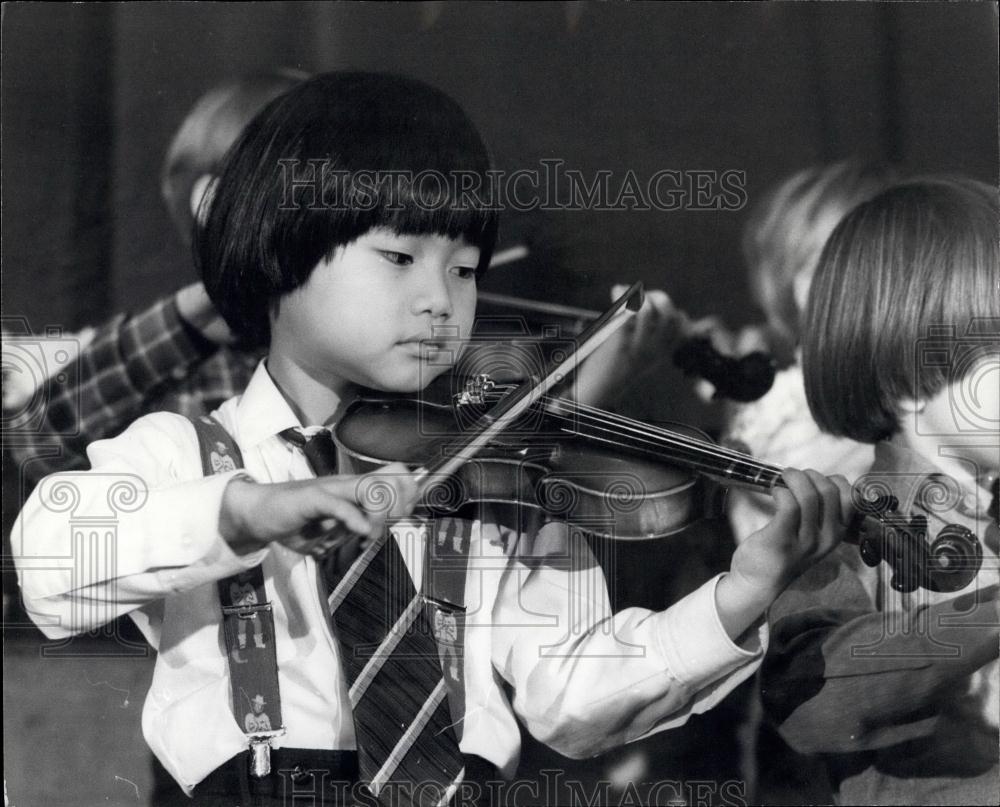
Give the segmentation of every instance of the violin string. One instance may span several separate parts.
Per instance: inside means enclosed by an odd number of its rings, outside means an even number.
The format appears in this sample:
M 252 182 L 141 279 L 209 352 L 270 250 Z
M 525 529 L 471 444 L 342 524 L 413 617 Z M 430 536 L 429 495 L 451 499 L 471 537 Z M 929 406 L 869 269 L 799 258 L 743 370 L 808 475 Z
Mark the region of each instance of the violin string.
M 627 427 L 627 432 L 633 441 L 637 439 L 648 445 L 685 451 L 689 458 L 697 458 L 708 464 L 703 467 L 718 468 L 720 463 L 724 463 L 729 473 L 738 468 L 745 474 L 758 476 L 762 473 L 780 474 L 780 470 L 747 458 L 743 455 L 721 448 L 716 448 L 703 441 L 670 432 L 666 430 L 637 430 Z M 583 416 L 582 420 L 591 427 L 605 432 L 609 431 L 600 419 L 587 418 Z
M 653 438 L 660 438 L 670 445 L 679 445 L 686 442 L 691 448 L 702 450 L 710 454 L 753 462 L 751 455 L 743 454 L 665 429 L 574 402 L 568 399 L 551 397 L 544 402 L 572 410 L 574 414 L 583 415 L 593 421 L 612 422 L 633 433 L 641 433 Z
M 780 475 L 783 469 L 756 461 L 751 455 L 726 448 L 718 449 L 712 444 L 656 427 L 566 399 L 547 395 L 540 398 L 550 416 L 565 421 L 573 421 L 573 416 L 554 410 L 550 406 L 556 405 L 591 423 L 596 430 L 606 432 L 614 437 L 622 436 L 608 427 L 608 423 L 616 425 L 638 443 L 646 443 L 657 448 L 667 445 L 680 446 L 703 456 L 723 457 L 745 463 L 751 467 Z M 898 563 L 888 558 L 886 560 L 893 569 L 899 569 Z M 884 514 L 872 514 L 879 522 L 884 523 Z M 927 565 L 922 564 L 924 576 L 928 573 Z M 615 443 L 611 438 L 596 438 Z M 572 429 L 566 428 L 565 432 L 574 433 Z
M 591 423 L 603 424 L 609 422 L 617 425 L 634 435 L 638 435 L 654 442 L 661 441 L 666 446 L 683 448 L 717 459 L 741 462 L 756 470 L 779 473 L 781 469 L 759 461 L 751 455 L 681 434 L 675 432 L 574 402 L 569 399 L 547 396 L 542 399 L 543 403 L 556 405 L 569 409 L 575 414 L 585 418 Z M 571 419 L 567 415 L 554 412 L 551 408 L 547 408 L 548 413 L 566 420 Z
M 746 454 L 726 450 L 716 451 L 711 444 L 625 418 L 614 416 L 599 410 L 592 410 L 601 413 L 600 418 L 586 411 L 577 411 L 577 418 L 549 410 L 550 415 L 560 420 L 579 423 L 581 418 L 595 431 L 609 436 L 599 438 L 594 432 L 588 436 L 621 446 L 620 438 L 626 436 L 632 441 L 631 448 L 647 447 L 661 452 L 667 447 L 687 451 L 689 456 L 675 457 L 696 470 L 722 472 L 729 478 L 733 478 L 733 463 L 742 463 L 756 474 L 743 472 L 746 481 L 759 484 L 761 471 L 780 476 L 780 469 L 755 462 Z M 558 398 L 550 398 L 547 403 L 556 403 L 567 408 L 583 410 L 588 407 L 576 407 L 573 402 Z M 723 472 L 718 465 L 708 462 L 706 458 L 714 460 L 722 459 L 730 462 L 730 467 Z M 607 426 L 609 419 L 616 422 L 627 434 L 616 432 Z M 572 433 L 572 428 L 565 431 Z
M 758 477 L 762 472 L 780 476 L 782 469 L 772 465 L 761 463 L 751 455 L 674 432 L 557 396 L 544 395 L 539 399 L 550 415 L 566 422 L 584 422 L 592 428 L 613 437 L 626 436 L 650 449 L 662 450 L 666 448 L 682 449 L 702 459 L 706 457 L 717 461 L 729 461 L 731 470 L 733 464 L 741 464 L 756 472 L 753 476 Z M 702 470 L 719 471 L 716 466 L 696 461 L 689 456 L 686 461 Z M 608 428 L 608 424 L 617 425 L 625 434 L 619 434 Z M 573 416 L 553 410 L 553 405 L 572 412 Z M 616 444 L 612 438 L 604 437 L 605 442 Z
M 686 448 L 693 451 L 717 458 L 745 463 L 760 470 L 779 471 L 781 470 L 760 464 L 750 455 L 730 449 L 718 446 L 644 423 L 595 408 L 576 403 L 568 399 L 552 396 L 544 396 L 539 400 L 543 403 L 573 410 L 576 415 L 582 416 L 591 423 L 599 424 L 614 423 L 633 435 L 644 436 L 649 444 L 659 447 L 663 445 Z M 571 420 L 570 416 L 552 409 L 548 409 L 549 414 L 565 421 Z M 611 430 L 604 428 L 610 434 L 615 434 Z
M 705 452 L 689 453 L 691 446 L 681 445 L 682 452 L 676 448 L 670 449 L 674 460 L 692 469 L 720 475 L 732 480 L 741 478 L 748 483 L 760 483 L 760 474 L 751 472 L 746 467 L 742 469 L 730 462 L 724 470 L 718 462 L 711 462 L 706 459 Z M 601 425 L 590 427 L 594 430 L 585 433 L 586 438 L 599 440 L 617 447 L 622 447 L 621 434 Z M 651 440 L 647 437 L 639 435 L 630 437 L 630 441 L 625 447 L 640 451 L 645 448 L 654 451 L 658 456 L 665 454 L 664 440 Z M 569 434 L 580 433 L 579 429 L 565 428 L 564 431 Z M 559 419 L 567 420 L 566 416 L 556 415 Z M 602 433 L 609 436 L 602 437 Z
M 781 472 L 780 468 L 761 462 L 750 454 L 685 435 L 583 404 L 558 396 L 545 395 L 538 399 L 540 403 L 557 406 L 572 410 L 573 414 L 585 416 L 593 423 L 613 423 L 634 434 L 645 434 L 649 440 L 663 440 L 665 445 L 685 447 L 721 459 L 742 462 L 759 470 Z M 570 420 L 569 416 L 548 408 L 549 415 L 560 417 L 564 420 Z
M 579 413 L 585 413 L 602 420 L 606 419 L 605 415 L 610 415 L 611 420 L 625 427 L 646 432 L 648 434 L 670 440 L 679 440 L 688 443 L 692 448 L 704 450 L 712 455 L 745 462 L 756 467 L 768 470 L 780 470 L 758 460 L 750 454 L 726 447 L 713 444 L 697 438 L 688 436 L 657 426 L 610 413 L 565 399 L 552 397 L 548 402 L 557 403 L 561 406 L 567 406 Z

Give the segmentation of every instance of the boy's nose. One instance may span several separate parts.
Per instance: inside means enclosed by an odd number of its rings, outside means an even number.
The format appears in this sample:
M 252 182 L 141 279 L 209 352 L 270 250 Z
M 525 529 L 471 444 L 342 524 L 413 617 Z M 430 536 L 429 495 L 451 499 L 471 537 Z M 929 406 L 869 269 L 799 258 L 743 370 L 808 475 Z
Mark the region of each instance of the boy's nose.
M 413 305 L 414 313 L 419 314 L 427 313 L 436 318 L 449 317 L 453 312 L 453 307 L 450 290 L 445 279 L 440 272 L 435 271 L 423 273 L 415 291 L 413 299 Z

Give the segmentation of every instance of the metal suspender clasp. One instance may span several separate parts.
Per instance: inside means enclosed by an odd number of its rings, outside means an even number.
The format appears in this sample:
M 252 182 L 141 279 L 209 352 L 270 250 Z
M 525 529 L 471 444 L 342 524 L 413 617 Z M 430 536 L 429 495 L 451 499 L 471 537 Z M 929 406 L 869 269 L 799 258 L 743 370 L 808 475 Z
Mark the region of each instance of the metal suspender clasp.
M 253 604 L 223 605 L 222 610 L 224 615 L 235 615 L 241 619 L 255 619 L 258 612 L 269 612 L 273 609 L 269 602 L 259 604 Z
M 286 729 L 282 728 L 274 731 L 260 732 L 249 735 L 250 764 L 250 775 L 256 778 L 263 778 L 271 773 L 271 757 L 272 743 L 275 738 L 284 734 Z

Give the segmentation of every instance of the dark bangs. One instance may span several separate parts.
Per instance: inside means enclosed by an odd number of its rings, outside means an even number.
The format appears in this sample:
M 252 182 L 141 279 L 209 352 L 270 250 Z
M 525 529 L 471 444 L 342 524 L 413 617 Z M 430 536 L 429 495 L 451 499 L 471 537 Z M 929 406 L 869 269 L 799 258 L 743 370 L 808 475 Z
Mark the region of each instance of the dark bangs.
M 269 336 L 268 313 L 273 301 L 304 283 L 318 263 L 376 226 L 409 235 L 434 234 L 464 239 L 481 250 L 479 273 L 488 265 L 497 237 L 498 213 L 490 192 L 490 157 L 478 133 L 457 102 L 422 82 L 391 75 L 364 73 L 331 73 L 309 80 L 271 104 L 254 120 L 227 159 L 198 248 L 198 260 L 210 295 L 231 328 L 251 344 L 266 344 Z
M 326 242 L 327 250 L 322 257 L 328 257 L 336 248 L 353 240 L 375 227 L 382 227 L 403 235 L 439 235 L 454 239 L 462 238 L 482 251 L 478 271 L 482 273 L 488 265 L 497 238 L 498 211 L 491 201 L 487 170 L 475 171 L 465 168 L 408 170 L 394 169 L 333 172 L 322 182 L 324 202 L 305 225 L 319 243 Z

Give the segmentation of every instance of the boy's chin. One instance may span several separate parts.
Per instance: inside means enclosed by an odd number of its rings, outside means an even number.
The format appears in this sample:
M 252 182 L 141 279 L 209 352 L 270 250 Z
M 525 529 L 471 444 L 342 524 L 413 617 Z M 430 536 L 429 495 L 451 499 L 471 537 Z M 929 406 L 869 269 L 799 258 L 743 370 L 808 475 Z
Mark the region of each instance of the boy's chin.
M 424 366 L 415 372 L 406 372 L 373 379 L 367 386 L 378 391 L 398 394 L 417 393 L 423 390 L 440 377 L 451 370 L 451 366 L 435 367 Z

